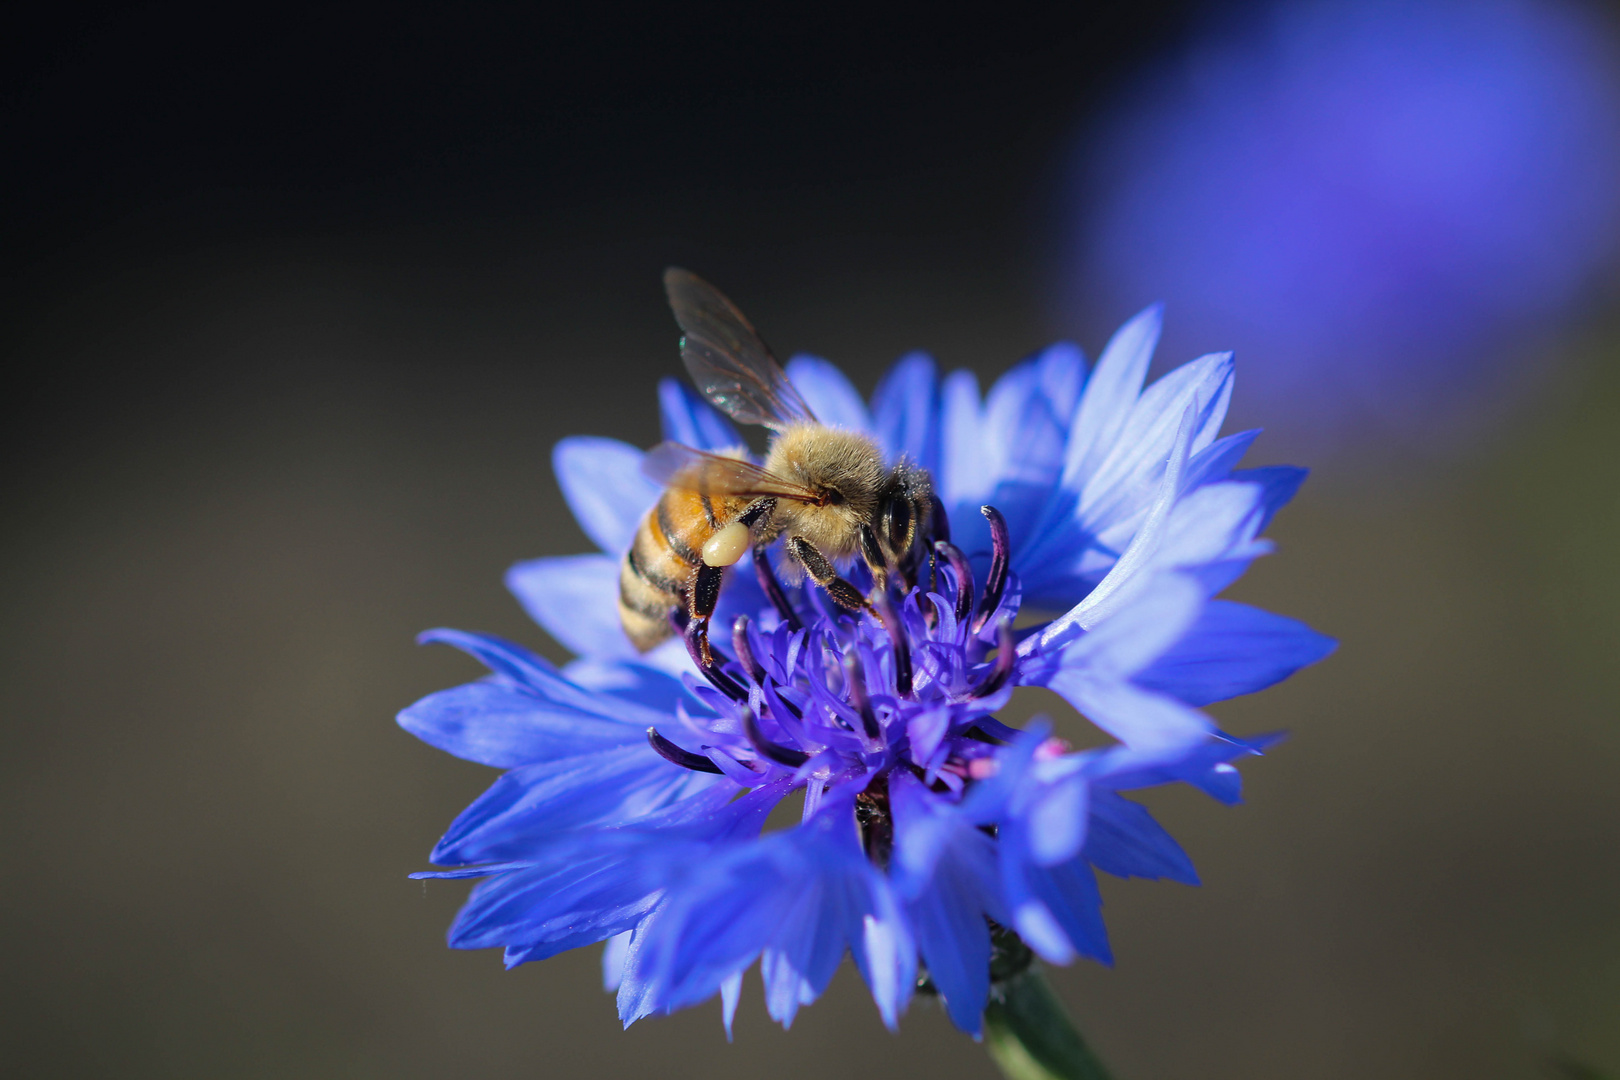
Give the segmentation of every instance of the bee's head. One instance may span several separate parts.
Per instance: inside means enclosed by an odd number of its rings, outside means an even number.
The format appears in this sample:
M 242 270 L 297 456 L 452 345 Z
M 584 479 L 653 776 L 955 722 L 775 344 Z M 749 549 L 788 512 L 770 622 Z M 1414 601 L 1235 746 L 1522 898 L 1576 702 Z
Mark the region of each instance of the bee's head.
M 874 531 L 887 565 L 899 566 L 904 563 L 921 529 L 925 528 L 932 512 L 932 494 L 931 481 L 927 471 L 903 459 L 895 467 L 885 487 L 874 523 Z
M 904 564 L 919 530 L 927 524 L 932 510 L 931 484 L 927 472 L 904 459 L 892 469 L 885 466 L 881 449 L 864 433 L 810 424 L 789 427 L 775 438 L 764 468 L 818 494 L 815 502 L 784 502 L 778 511 L 777 524 L 785 531 L 801 536 L 833 561 L 860 554 L 875 569 Z

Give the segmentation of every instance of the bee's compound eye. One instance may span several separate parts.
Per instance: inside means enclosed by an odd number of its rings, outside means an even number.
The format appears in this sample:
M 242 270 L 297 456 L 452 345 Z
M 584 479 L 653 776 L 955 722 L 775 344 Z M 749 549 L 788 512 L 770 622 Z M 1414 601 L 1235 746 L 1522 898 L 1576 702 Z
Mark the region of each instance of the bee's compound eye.
M 723 567 L 735 564 L 749 548 L 751 536 L 748 527 L 738 520 L 729 524 L 720 529 L 703 544 L 701 553 L 704 563 L 712 567 Z

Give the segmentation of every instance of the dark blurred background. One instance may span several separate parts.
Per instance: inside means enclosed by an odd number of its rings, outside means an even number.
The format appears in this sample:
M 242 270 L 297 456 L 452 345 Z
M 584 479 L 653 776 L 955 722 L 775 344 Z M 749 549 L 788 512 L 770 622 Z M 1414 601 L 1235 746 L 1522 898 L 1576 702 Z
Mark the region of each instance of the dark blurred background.
M 1248 805 L 1227 810 L 1180 791 L 1150 800 L 1197 861 L 1205 886 L 1104 884 L 1118 965 L 1061 971 L 1059 986 L 1120 1078 L 1556 1077 L 1573 1062 L 1620 1074 L 1620 319 L 1613 318 L 1616 102 L 1611 8 L 1549 2 L 1197 4 L 1190 0 L 919 17 L 893 10 L 384 5 L 45 8 L 12 14 L 1 49 L 0 338 L 8 368 L 0 668 L 7 885 L 0 893 L 0 1062 L 11 1076 L 993 1076 L 988 1060 L 922 1001 L 891 1037 L 849 967 L 786 1035 L 767 1020 L 751 980 L 731 1046 L 713 1004 L 620 1032 L 592 948 L 505 974 L 495 954 L 450 952 L 442 936 L 466 886 L 406 881 L 452 816 L 493 777 L 404 736 L 391 714 L 421 695 L 477 675 L 470 660 L 410 643 L 417 630 L 444 624 L 504 633 L 562 659 L 499 585 L 511 561 L 586 548 L 550 476 L 550 446 L 568 432 L 656 441 L 655 379 L 679 368 L 658 274 L 667 263 L 690 265 L 729 291 L 781 349 L 830 356 L 869 391 L 888 362 L 915 347 L 989 379 L 1058 334 L 1097 352 L 1112 327 L 1150 300 L 1169 300 L 1165 367 L 1212 348 L 1240 348 L 1235 419 L 1272 428 L 1251 460 L 1309 463 L 1317 475 L 1271 531 L 1281 545 L 1235 591 L 1342 638 L 1338 655 L 1273 692 L 1216 709 L 1235 732 L 1289 728 L 1291 741 L 1247 769 Z

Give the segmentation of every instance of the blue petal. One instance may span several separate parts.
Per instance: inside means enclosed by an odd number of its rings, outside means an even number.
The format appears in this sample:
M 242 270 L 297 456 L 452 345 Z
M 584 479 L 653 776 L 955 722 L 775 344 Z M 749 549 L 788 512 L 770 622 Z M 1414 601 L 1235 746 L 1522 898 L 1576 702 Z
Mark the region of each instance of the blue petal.
M 708 451 L 716 451 L 746 445 L 732 424 L 696 392 L 674 378 L 664 378 L 658 383 L 663 439 Z
M 822 424 L 859 431 L 872 431 L 872 423 L 864 401 L 841 370 L 826 360 L 808 355 L 799 355 L 792 358 L 786 366 L 787 374 Z
M 1179 368 L 1157 381 L 1141 396 L 1113 450 L 1086 479 L 1077 514 L 1083 528 L 1100 539 L 1104 546 L 1113 546 L 1128 539 L 1114 531 L 1144 516 L 1174 443 L 1184 412 L 1193 410 L 1193 427 L 1189 444 L 1189 467 L 1182 481 L 1184 491 L 1196 480 L 1193 466 L 1197 453 L 1209 446 L 1222 423 L 1231 392 L 1234 371 L 1231 353 L 1203 357 Z
M 1199 580 L 1208 595 L 1219 591 L 1236 579 L 1253 559 L 1272 550 L 1270 542 L 1257 538 L 1276 508 L 1293 495 L 1305 471 L 1288 467 L 1234 471 L 1227 480 L 1206 483 L 1174 500 L 1165 514 L 1151 514 L 1119 561 L 1084 604 L 1094 608 L 1116 577 L 1129 580 L 1122 572 L 1128 564 L 1137 564 L 1130 575 L 1140 578 L 1142 567 L 1184 570 Z
M 982 1015 L 988 1001 L 989 986 L 990 936 L 983 910 L 964 894 L 957 867 L 949 863 L 939 879 L 939 886 L 905 905 L 920 952 L 936 990 L 943 997 L 948 1015 L 959 1029 L 976 1037 L 982 1032 Z
M 414 880 L 459 880 L 486 877 L 514 870 L 527 868 L 530 864 L 526 862 L 505 862 L 446 870 L 414 872 L 406 876 Z
M 1218 800 L 1231 805 L 1240 801 L 1240 781 L 1238 771 L 1228 762 L 1241 757 L 1258 755 L 1281 739 L 1280 735 L 1270 735 L 1241 740 L 1225 735 L 1217 734 L 1203 741 L 1168 750 L 1146 751 L 1117 747 L 1101 752 L 1090 771 L 1096 789 L 1125 790 L 1182 782 L 1198 788 Z
M 732 847 L 690 867 L 684 881 L 671 885 L 665 904 L 641 926 L 644 942 L 633 946 L 620 992 L 621 1016 L 628 1022 L 647 1013 L 683 1007 L 714 995 L 739 970 L 761 955 L 769 1008 L 780 1021 L 790 1023 L 797 1008 L 821 994 L 847 948 L 854 951 L 887 1023 L 895 1020 L 908 999 L 915 970 L 915 948 L 885 880 L 861 852 L 848 797 L 831 800 L 803 826 Z
M 956 372 L 946 381 L 943 410 L 942 477 L 937 477 L 940 496 L 951 515 L 954 542 L 972 557 L 989 551 L 989 531 L 977 508 L 987 503 L 995 506 L 1007 521 L 1013 544 L 1015 568 L 1028 534 L 1042 514 L 1061 468 L 1070 424 L 1086 372 L 1083 354 L 1071 344 L 1059 342 L 1009 371 L 993 385 L 981 412 L 978 402 L 976 381 L 966 372 Z
M 714 785 L 730 783 L 711 774 L 690 772 L 668 762 L 643 743 L 520 768 L 504 775 L 458 816 L 429 857 L 435 864 L 452 865 L 503 859 L 534 858 L 555 835 L 570 828 L 624 823 Z
M 1050 719 L 1037 715 L 1025 730 L 1007 729 L 1008 745 L 997 750 L 994 757 L 997 767 L 989 777 L 973 785 L 960 805 L 960 813 L 977 825 L 989 825 L 999 822 L 1027 788 L 1027 776 L 1036 752 L 1052 733 Z
M 1038 393 L 1048 402 L 1051 414 L 1066 423 L 1073 418 L 1087 380 L 1087 368 L 1083 351 L 1072 342 L 1058 341 L 1043 350 L 1033 359 Z
M 1239 603 L 1218 600 L 1209 602 L 1185 636 L 1133 679 L 1140 685 L 1164 693 L 1198 707 L 1269 687 L 1303 667 L 1321 660 L 1333 651 L 1337 643 L 1300 622 Z
M 585 926 L 581 930 L 542 942 L 526 945 L 515 945 L 506 947 L 503 956 L 505 969 L 509 970 L 528 962 L 548 959 L 564 952 L 602 942 L 604 932 L 611 933 L 592 923 Z
M 528 686 L 540 686 L 559 678 L 556 668 L 548 661 L 521 646 L 492 635 L 446 628 L 437 628 L 420 633 L 416 639 L 418 644 L 443 643 L 459 649 L 480 660 L 492 671 Z
M 628 550 L 638 524 L 656 502 L 662 490 L 640 472 L 644 452 L 618 440 L 577 435 L 561 440 L 553 451 L 553 466 L 561 489 L 583 532 L 604 551 L 615 556 Z
M 718 785 L 639 821 L 633 829 L 588 831 L 558 838 L 537 863 L 481 885 L 459 915 L 451 932 L 451 944 L 457 948 L 509 947 L 509 965 L 551 955 L 621 933 L 638 923 L 659 899 L 661 889 L 686 866 L 702 861 L 714 842 L 725 842 L 736 828 L 757 830 L 778 792 L 758 792 L 733 801 L 731 791 Z M 523 947 L 520 954 L 511 954 L 513 946 Z
M 1119 435 L 1137 402 L 1162 325 L 1162 306 L 1155 305 L 1140 313 L 1116 331 L 1101 355 L 1081 398 L 1067 446 L 1062 478 L 1065 487 L 1077 491 L 1115 445 Z
M 691 707 L 693 703 L 681 679 L 665 670 L 642 663 L 588 657 L 570 662 L 561 672 L 566 678 L 585 689 L 652 709 L 673 717 L 678 707 Z
M 1182 412 L 1159 477 L 1144 508 L 1140 527 L 1135 527 L 1127 545 L 1093 589 L 1088 587 L 1088 555 L 1098 549 L 1092 527 L 1073 516 L 1080 512 L 1070 505 L 1075 496 L 1062 490 L 1055 495 L 1039 535 L 1022 565 L 1028 565 L 1035 580 L 1024 582 L 1031 594 L 1060 600 L 1076 594 L 1084 597 L 1056 623 L 1089 626 L 1121 606 L 1153 560 L 1179 495 L 1191 453 L 1191 444 L 1197 423 L 1197 404 L 1190 401 Z M 1050 519 L 1053 513 L 1060 515 L 1056 523 Z
M 1038 477 L 1049 483 L 1061 474 L 1070 429 L 1088 376 L 1084 353 L 1071 342 L 1057 342 L 1012 370 L 995 384 L 986 403 L 986 419 L 993 438 L 1004 441 L 1013 452 L 1008 474 L 1028 480 Z M 1037 445 L 1030 445 L 1029 435 L 1037 435 Z M 1055 445 L 1051 440 L 1054 434 L 1060 437 Z M 1027 373 L 1027 389 L 1022 384 Z
M 532 951 L 524 960 L 538 959 L 616 935 L 634 926 L 656 900 L 660 851 L 651 859 L 634 857 L 640 853 L 618 852 L 597 840 L 596 851 L 581 850 L 565 863 L 507 873 L 477 887 L 451 927 L 448 943 L 454 948 L 473 949 L 505 946 L 530 946 Z
M 645 727 L 666 720 L 668 715 L 640 704 L 598 694 L 574 684 L 564 677 L 546 660 L 515 644 L 491 635 L 440 628 L 418 635 L 418 642 L 450 644 L 476 657 L 497 674 L 512 680 L 556 707 Z
M 768 865 L 750 867 L 756 872 L 751 880 L 741 879 L 733 868 L 739 859 L 735 851 L 718 853 L 703 865 L 692 867 L 687 879 L 668 895 L 662 905 L 639 927 L 628 956 L 619 993 L 620 1018 L 626 1025 L 646 1015 L 694 1004 L 716 994 L 724 981 L 757 958 L 769 939 L 790 897 L 780 888 Z M 769 837 L 755 843 L 768 844 Z
M 1002 375 L 989 389 L 981 413 L 981 434 L 978 441 L 964 450 L 968 453 L 980 455 L 985 481 L 972 493 L 982 501 L 1009 470 L 1018 470 L 1023 449 L 1021 438 L 1023 426 L 1029 418 L 1042 412 L 1046 404 L 1040 397 L 1040 380 L 1036 362 L 1032 359 L 1021 362 Z
M 804 861 L 779 880 L 790 894 L 760 961 L 769 1015 L 788 1028 L 799 1006 L 816 1000 L 829 984 L 846 950 L 857 943 L 863 917 L 872 907 L 860 893 L 875 875 L 855 840 L 853 817 L 834 823 L 831 810 L 826 817 L 803 826 L 803 841 L 796 854 Z M 827 842 L 832 832 L 847 834 Z
M 624 952 L 624 962 L 619 974 L 616 1002 L 620 1020 L 626 1028 L 636 1020 L 660 1010 L 659 997 L 663 989 L 656 971 L 637 963 L 650 933 L 655 933 L 665 914 L 668 903 L 667 896 L 632 932 Z
M 683 643 L 673 638 L 644 653 L 638 653 L 624 633 L 617 606 L 620 559 L 604 554 L 546 557 L 517 563 L 507 571 L 505 583 L 529 615 L 561 644 L 580 657 L 611 664 L 632 664 L 650 667 L 672 676 L 694 671 Z M 728 570 L 716 615 L 719 625 L 725 625 L 740 612 L 756 613 L 765 603 L 750 566 L 744 573 Z
M 1189 463 L 1184 486 L 1189 490 L 1205 483 L 1227 479 L 1260 433 L 1260 429 L 1252 429 L 1218 439 L 1195 454 Z
M 1164 497 L 1160 480 L 1179 451 L 1194 460 L 1173 495 L 1204 480 L 1210 469 L 1230 468 L 1225 452 L 1241 449 L 1229 443 L 1221 454 L 1204 460 L 1197 455 L 1212 443 L 1225 416 L 1233 382 L 1230 354 L 1210 355 L 1176 369 L 1143 392 L 1139 388 L 1158 329 L 1157 311 L 1148 311 L 1118 332 L 1084 392 L 1067 445 L 1062 472 L 1037 520 L 1031 542 L 1024 544 L 1017 565 L 1033 607 L 1066 607 L 1080 600 L 1134 541 Z M 1175 450 L 1178 441 L 1185 441 L 1185 451 Z
M 922 957 L 955 1025 L 977 1037 L 989 991 L 990 941 L 986 915 L 1005 923 L 1006 917 L 999 899 L 999 880 L 994 841 L 908 773 L 895 773 L 890 780 L 894 827 L 894 861 L 891 868 Z
M 1235 369 L 1233 354 L 1228 351 L 1208 354 L 1181 365 L 1157 380 L 1143 392 L 1120 437 L 1121 444 L 1128 445 L 1147 435 L 1159 422 L 1158 417 L 1178 415 L 1187 404 L 1197 403 L 1199 426 L 1193 445 L 1199 450 L 1211 445 L 1224 422 L 1233 390 Z
M 1169 514 L 1149 560 L 1156 568 L 1193 569 L 1213 564 L 1238 562 L 1236 572 L 1217 575 L 1213 582 L 1206 583 L 1205 592 L 1211 592 L 1233 579 L 1247 562 L 1272 550 L 1269 542 L 1256 539 L 1266 518 L 1264 485 L 1233 479 L 1202 486 L 1181 498 Z
M 1293 498 L 1308 475 L 1309 470 L 1292 466 L 1268 466 L 1254 469 L 1236 471 L 1231 475 L 1234 480 L 1259 484 L 1263 492 L 1261 501 L 1264 513 L 1256 531 L 1263 531 L 1277 511 Z
M 504 769 L 631 744 L 645 738 L 642 728 L 555 705 L 508 680 L 488 679 L 432 694 L 402 711 L 398 716 L 400 726 L 424 742 L 464 759 Z
M 949 510 L 976 499 L 981 504 L 990 490 L 995 462 L 1006 450 L 992 446 L 981 433 L 982 423 L 977 377 L 970 371 L 957 370 L 945 379 L 941 394 L 941 440 L 939 466 L 933 477 L 937 493 Z
M 780 944 L 764 949 L 760 965 L 768 1014 L 786 1029 L 790 1028 L 800 1006 L 814 1002 L 826 988 L 848 948 L 848 930 L 842 918 L 842 898 L 835 887 L 827 890 L 821 881 L 811 881 L 804 890 L 791 897 L 780 917 L 774 939 Z
M 1046 685 L 1041 680 L 1052 673 L 1052 666 L 1092 679 L 1124 680 L 1147 667 L 1190 631 L 1208 603 L 1196 582 L 1182 573 L 1146 574 L 1129 601 L 1095 623 L 1087 633 L 1077 633 L 1072 626 L 1065 630 L 1055 620 L 1020 670 L 1020 678 L 1029 684 Z
M 603 988 L 609 993 L 617 991 L 623 978 L 625 964 L 633 931 L 625 931 L 609 939 L 606 944 L 602 956 Z
M 890 777 L 890 792 L 894 834 L 893 852 L 890 873 L 903 898 L 914 899 L 926 891 L 934 875 L 937 863 L 964 834 L 978 834 L 989 844 L 990 839 L 952 805 L 934 795 L 911 773 L 897 770 Z
M 591 554 L 574 556 L 546 557 L 516 563 L 506 572 L 505 583 L 527 613 L 557 641 L 576 655 L 609 658 L 632 659 L 639 655 L 623 631 L 617 608 L 620 567 L 618 557 L 606 554 Z
M 1207 716 L 1173 698 L 1137 688 L 1126 683 L 1100 679 L 1089 679 L 1078 673 L 1061 672 L 1047 684 L 1097 726 L 1132 747 L 1146 749 L 1174 748 L 1201 739 L 1213 730 L 1213 725 Z
M 1112 958 L 1101 914 L 1101 899 L 1093 871 L 1083 857 L 1049 867 L 1040 867 L 1029 856 L 1027 828 L 1017 819 L 1005 823 L 1000 830 L 998 849 L 1006 898 L 1014 927 L 1039 956 L 1055 963 L 1068 963 L 1081 954 L 1108 964 Z
M 873 431 L 891 463 L 903 456 L 933 473 L 938 467 L 940 431 L 938 415 L 939 395 L 937 368 L 932 358 L 925 353 L 915 352 L 904 357 L 885 375 L 874 394 L 872 406 Z
M 745 970 L 739 969 L 722 981 L 720 989 L 722 1000 L 722 1018 L 727 1041 L 733 1041 L 733 1030 L 735 1015 L 739 1004 Z
M 1032 794 L 1026 813 L 1030 835 L 1029 853 L 1034 862 L 1042 866 L 1050 866 L 1068 860 L 1078 854 L 1086 839 L 1088 820 L 1089 788 L 1084 776 L 1077 774 L 1060 779 Z
M 850 947 L 858 968 L 866 982 L 885 1025 L 894 1032 L 914 993 L 917 973 L 917 947 L 910 925 L 884 876 L 863 859 L 858 869 L 859 881 L 851 897 L 859 922 L 859 931 L 852 935 Z
M 1095 790 L 1092 795 L 1091 816 L 1083 856 L 1097 868 L 1121 878 L 1167 879 L 1196 886 L 1199 881 L 1189 858 L 1173 838 L 1142 806 L 1111 791 Z
M 1015 568 L 1023 564 L 1016 559 L 1041 521 L 1063 467 L 1076 403 L 1085 380 L 1084 356 L 1076 346 L 1061 342 L 1046 349 L 1034 359 L 996 383 L 986 408 L 987 441 L 1007 448 L 986 501 L 995 506 L 1007 521 L 1015 554 Z M 1025 380 L 1017 377 L 1027 371 Z
M 1093 870 L 1082 857 L 1050 868 L 1032 869 L 1029 876 L 1033 895 L 1061 929 L 1074 953 L 1111 965 L 1113 958 L 1101 912 L 1102 901 Z

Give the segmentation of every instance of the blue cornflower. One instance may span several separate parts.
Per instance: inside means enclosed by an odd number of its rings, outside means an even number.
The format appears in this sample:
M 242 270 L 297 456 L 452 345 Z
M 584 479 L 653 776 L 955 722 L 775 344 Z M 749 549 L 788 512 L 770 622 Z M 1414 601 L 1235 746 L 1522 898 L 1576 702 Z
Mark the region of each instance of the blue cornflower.
M 462 647 L 491 669 L 486 679 L 430 696 L 400 714 L 405 729 L 452 754 L 509 770 L 456 819 L 432 853 L 433 877 L 483 877 L 449 933 L 453 947 L 504 947 L 508 966 L 605 940 L 604 973 L 625 1023 L 722 995 L 728 1032 L 745 972 L 758 962 L 770 1014 L 785 1025 L 824 990 L 846 951 L 853 954 L 886 1024 L 896 1025 L 923 975 L 962 1030 L 980 1033 L 997 930 L 1012 931 L 1045 960 L 1110 959 L 1094 872 L 1197 882 L 1188 858 L 1148 813 L 1120 792 L 1185 781 L 1228 803 L 1239 798 L 1234 761 L 1266 745 L 1221 734 L 1199 706 L 1269 686 L 1330 651 L 1333 643 L 1293 620 L 1212 597 L 1269 547 L 1258 535 L 1305 475 L 1295 468 L 1235 470 L 1255 432 L 1216 438 L 1232 388 L 1230 355 L 1205 356 L 1142 388 L 1160 320 L 1151 309 L 1120 330 L 1091 372 L 1075 347 L 1056 345 L 1007 373 L 982 400 L 971 373 L 941 378 L 926 355 L 907 356 L 885 377 L 869 406 L 827 361 L 800 356 L 786 372 L 821 421 L 870 433 L 891 461 L 904 457 L 930 471 L 952 534 L 915 590 L 878 599 L 875 617 L 839 611 L 815 585 L 784 584 L 768 560 L 728 571 L 714 625 L 732 631 L 711 660 L 675 639 L 642 656 L 627 641 L 615 611 L 620 558 L 661 490 L 641 475 L 642 451 L 607 439 L 564 439 L 554 458 L 564 495 L 600 553 L 519 563 L 507 581 L 527 610 L 579 658 L 560 670 L 519 646 L 483 635 L 435 630 L 422 638 Z M 1116 742 L 1074 753 L 1041 721 L 1020 732 L 994 719 L 1019 684 L 1051 687 Z M 665 437 L 708 451 L 741 444 L 729 422 L 673 379 L 659 386 Z M 792 792 L 804 797 L 798 826 L 762 834 L 767 814 Z

